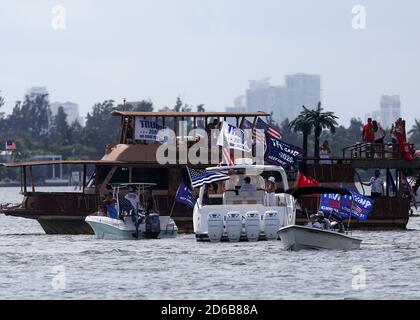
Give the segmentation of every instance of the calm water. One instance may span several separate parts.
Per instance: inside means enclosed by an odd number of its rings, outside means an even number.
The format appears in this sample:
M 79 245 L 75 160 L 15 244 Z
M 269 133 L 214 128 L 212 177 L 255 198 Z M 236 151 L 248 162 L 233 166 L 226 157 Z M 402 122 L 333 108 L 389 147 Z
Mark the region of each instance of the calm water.
M 332 251 L 314 251 L 286 252 L 281 249 L 280 242 L 271 242 L 224 244 L 196 243 L 193 235 L 184 235 L 172 240 L 118 241 L 95 240 L 92 236 L 57 236 L 45 235 L 39 225 L 34 221 L 0 215 L 0 299 L 231 299 L 386 299 L 420 299 L 420 218 L 412 218 L 409 224 L 410 231 L 391 231 L 377 232 L 359 231 L 352 234 L 363 239 L 362 249 L 350 252 Z M 1 188 L 0 193 L 0 202 L 17 202 L 21 199 L 17 188 Z M 356 281 L 365 274 L 365 281 Z

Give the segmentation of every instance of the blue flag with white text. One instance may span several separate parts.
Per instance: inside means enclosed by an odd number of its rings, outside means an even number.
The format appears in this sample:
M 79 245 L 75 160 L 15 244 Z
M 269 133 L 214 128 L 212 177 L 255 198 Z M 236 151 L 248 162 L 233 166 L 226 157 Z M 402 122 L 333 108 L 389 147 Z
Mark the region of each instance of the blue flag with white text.
M 190 188 L 186 186 L 184 182 L 182 181 L 180 185 L 176 194 L 175 201 L 179 203 L 182 203 L 191 208 L 194 208 L 196 201 L 194 197 Z
M 346 185 L 342 184 L 341 187 L 349 191 L 353 195 L 347 195 L 341 196 L 339 213 L 342 218 L 348 218 L 350 215 L 355 218 L 362 221 L 367 220 L 368 216 L 373 209 L 374 203 L 370 197 L 364 196 L 352 190 Z
M 299 156 L 303 154 L 303 150 L 293 145 L 286 143 L 271 136 L 266 135 L 266 146 L 267 146 L 264 158 L 265 161 L 270 164 L 280 166 L 289 166 L 294 168 L 298 167 L 298 160 Z

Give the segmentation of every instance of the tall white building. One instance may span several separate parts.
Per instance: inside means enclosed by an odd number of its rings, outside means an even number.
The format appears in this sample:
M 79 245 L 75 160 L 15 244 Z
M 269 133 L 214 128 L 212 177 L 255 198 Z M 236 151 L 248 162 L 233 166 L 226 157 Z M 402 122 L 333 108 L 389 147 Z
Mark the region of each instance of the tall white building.
M 80 116 L 79 111 L 79 107 L 76 103 L 70 102 L 65 102 L 63 103 L 59 102 L 55 102 L 50 104 L 50 108 L 52 113 L 52 116 L 55 116 L 58 112 L 59 106 L 63 107 L 64 111 L 67 115 L 67 122 L 70 126 L 74 121 L 78 121 L 80 125 L 84 124 L 83 118 Z
M 301 73 L 292 75 L 286 75 L 287 100 L 287 105 L 290 109 L 291 117 L 289 116 L 290 120 L 294 118 L 302 111 L 302 105 L 311 108 L 315 108 L 321 100 L 321 79 L 320 75 L 313 75 Z
M 281 123 L 285 118 L 294 119 L 302 110 L 303 105 L 314 109 L 321 100 L 321 79 L 320 75 L 312 75 L 299 73 L 292 75 L 286 75 L 286 82 L 284 86 L 272 86 L 268 77 L 260 81 L 253 80 L 249 82 L 249 87 L 246 94 L 246 105 L 248 111 L 263 111 L 269 113 L 273 112 L 273 118 L 277 123 Z
M 380 105 L 380 114 L 381 124 L 383 128 L 390 128 L 395 121 L 401 116 L 401 103 L 399 95 L 382 95 Z

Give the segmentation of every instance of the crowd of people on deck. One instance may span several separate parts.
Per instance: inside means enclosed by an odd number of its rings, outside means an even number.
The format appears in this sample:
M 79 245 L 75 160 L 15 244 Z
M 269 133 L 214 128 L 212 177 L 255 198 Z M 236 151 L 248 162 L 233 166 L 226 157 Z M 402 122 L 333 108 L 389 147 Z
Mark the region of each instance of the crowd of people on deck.
M 393 123 L 389 133 L 381 127 L 380 123 L 368 117 L 367 123 L 363 126 L 362 135 L 362 141 L 368 144 L 372 144 L 370 148 L 367 152 L 367 157 L 379 158 L 383 158 L 385 149 L 384 143 L 386 142 L 391 143 L 393 148 L 392 151 L 394 154 L 398 154 L 402 153 L 403 158 L 407 160 L 412 160 L 415 150 L 408 145 L 407 140 L 405 126 L 405 121 L 401 118 L 399 118 Z

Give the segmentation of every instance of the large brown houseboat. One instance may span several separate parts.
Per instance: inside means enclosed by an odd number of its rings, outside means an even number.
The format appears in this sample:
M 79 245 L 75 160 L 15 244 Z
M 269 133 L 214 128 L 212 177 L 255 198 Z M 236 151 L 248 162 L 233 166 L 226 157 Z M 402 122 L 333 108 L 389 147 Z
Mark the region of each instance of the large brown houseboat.
M 178 148 L 185 140 L 188 148 L 194 143 L 182 136 L 185 132 L 179 122 L 184 121 L 187 125 L 188 129 L 209 128 L 214 120 L 227 121 L 239 126 L 244 119 L 255 123 L 258 117 L 266 118 L 270 115 L 263 112 L 244 112 L 240 113 L 214 112 L 125 112 L 116 111 L 112 114 L 121 118 L 119 143 L 115 146 L 107 145 L 104 156 L 99 160 L 39 161 L 2 164 L 9 168 L 21 168 L 21 190 L 24 197 L 21 205 L 17 208 L 6 208 L 0 209 L 5 215 L 28 218 L 37 220 L 47 234 L 91 234 L 92 230 L 85 221 L 85 217 L 95 211 L 102 197 L 110 191 L 110 185 L 116 183 L 137 183 L 142 182 L 153 183 L 157 185 L 152 191 L 157 209 L 161 215 L 169 215 L 171 212 L 180 232 L 192 232 L 192 211 L 182 205 L 176 205 L 172 208 L 177 189 L 182 179 L 188 179 L 186 166 L 190 164 L 179 160 L 175 164 L 160 165 L 156 159 L 156 152 L 161 144 L 155 141 L 136 139 L 136 126 L 141 120 L 150 121 L 160 126 L 172 129 L 177 136 Z M 82 167 L 82 192 L 43 192 L 36 190 L 34 172 L 34 166 L 66 165 Z
M 21 168 L 21 190 L 24 197 L 20 207 L 0 209 L 6 215 L 34 219 L 38 221 L 47 234 L 92 234 L 92 230 L 85 221 L 85 217 L 95 211 L 102 198 L 110 189 L 110 183 L 156 183 L 157 187 L 152 192 L 155 199 L 157 209 L 161 215 L 172 215 L 181 232 L 192 232 L 192 210 L 180 205 L 173 206 L 177 189 L 182 179 L 189 179 L 186 167 L 190 163 L 181 161 L 172 164 L 162 165 L 156 161 L 156 152 L 161 143 L 136 139 L 136 123 L 141 120 L 147 120 L 174 130 L 177 136 L 182 134 L 178 124 L 182 121 L 187 121 L 188 129 L 207 128 L 216 119 L 233 123 L 239 126 L 245 118 L 255 123 L 258 117 L 266 118 L 268 114 L 261 112 L 235 113 L 215 112 L 124 112 L 116 111 L 112 114 L 121 118 L 119 145 L 108 145 L 104 156 L 99 160 L 39 161 L 1 164 L 9 168 Z M 331 164 L 320 165 L 317 159 L 306 159 L 305 174 L 312 177 L 325 184 L 335 186 L 344 182 L 353 187 L 358 177 L 356 169 L 368 169 L 377 168 L 396 171 L 398 191 L 394 196 L 387 195 L 375 201 L 375 209 L 367 221 L 353 223 L 353 228 L 387 229 L 391 228 L 404 229 L 408 223 L 410 206 L 401 191 L 400 171 L 407 168 L 419 170 L 420 160 L 406 161 L 394 152 L 390 155 L 383 153 L 379 159 L 371 159 L 360 144 L 343 150 L 343 158 L 331 160 Z M 49 166 L 59 164 L 82 167 L 82 192 L 41 192 L 36 190 L 33 168 L 40 166 Z M 302 208 L 316 211 L 318 198 L 308 197 L 302 200 Z M 306 215 L 302 211 L 297 214 L 299 224 L 306 221 Z M 186 141 L 182 135 L 178 140 Z M 187 149 L 191 145 L 187 141 Z

